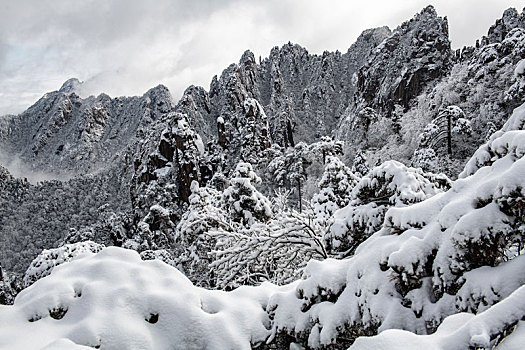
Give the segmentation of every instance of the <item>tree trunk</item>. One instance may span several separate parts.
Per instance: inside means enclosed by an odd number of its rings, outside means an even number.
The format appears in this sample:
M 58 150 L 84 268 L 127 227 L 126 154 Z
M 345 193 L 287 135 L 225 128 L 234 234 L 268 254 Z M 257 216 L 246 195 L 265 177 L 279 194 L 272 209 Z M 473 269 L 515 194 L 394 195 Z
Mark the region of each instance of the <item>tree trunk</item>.
M 301 182 L 299 181 L 297 181 L 298 194 L 299 208 L 299 212 L 302 213 L 302 199 L 301 186 Z
M 447 150 L 449 155 L 452 155 L 452 147 L 451 136 L 452 138 L 451 131 L 452 127 L 451 118 L 451 114 L 449 113 L 447 117 L 448 128 L 447 133 Z

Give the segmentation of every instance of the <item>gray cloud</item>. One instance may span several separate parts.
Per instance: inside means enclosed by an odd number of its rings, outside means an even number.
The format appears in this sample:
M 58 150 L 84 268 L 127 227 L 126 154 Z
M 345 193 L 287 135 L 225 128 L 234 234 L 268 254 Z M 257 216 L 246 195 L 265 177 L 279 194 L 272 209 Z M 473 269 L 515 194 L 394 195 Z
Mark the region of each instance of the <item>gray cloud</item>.
M 176 100 L 190 83 L 207 87 L 213 75 L 218 74 L 229 64 L 237 61 L 244 50 L 250 49 L 258 56 L 267 56 L 271 47 L 291 41 L 301 44 L 314 53 L 338 49 L 344 52 L 364 29 L 385 25 L 394 28 L 427 5 L 427 0 L 409 0 L 394 3 L 390 0 L 358 1 L 330 0 L 325 1 L 305 0 L 270 0 L 266 1 L 214 0 L 187 1 L 158 0 L 154 2 L 137 0 L 87 0 L 80 2 L 65 0 L 40 0 L 12 1 L 0 0 L 0 114 L 21 112 L 46 92 L 58 89 L 63 81 L 71 77 L 77 77 L 85 82 L 86 93 L 96 94 L 103 92 L 113 95 L 139 95 L 159 83 L 167 84 Z M 437 0 L 433 2 L 439 14 L 448 16 L 453 47 L 472 45 L 509 6 L 520 7 L 519 1 L 511 0 Z

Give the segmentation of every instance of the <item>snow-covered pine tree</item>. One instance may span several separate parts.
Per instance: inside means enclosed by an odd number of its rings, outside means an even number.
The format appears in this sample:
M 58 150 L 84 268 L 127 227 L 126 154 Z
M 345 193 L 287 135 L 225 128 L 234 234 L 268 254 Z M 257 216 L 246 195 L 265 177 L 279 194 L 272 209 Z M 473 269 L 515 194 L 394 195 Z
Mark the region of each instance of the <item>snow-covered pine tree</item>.
M 401 119 L 404 113 L 404 107 L 398 104 L 394 104 L 394 108 L 393 109 L 391 118 L 392 122 L 392 131 L 400 137 L 400 133 L 402 125 L 401 124 Z
M 360 178 L 366 175 L 370 170 L 370 168 L 367 162 L 367 158 L 365 154 L 362 149 L 358 149 L 355 154 L 351 170 L 354 175 Z
M 335 140 L 329 136 L 323 136 L 320 141 L 313 143 L 309 145 L 310 152 L 317 154 L 322 154 L 322 165 L 326 164 L 326 158 L 329 156 L 335 156 L 343 154 L 344 141 Z
M 325 238 L 332 254 L 341 257 L 346 257 L 353 254 L 358 245 L 379 229 L 383 223 L 386 212 L 391 206 L 402 207 L 422 201 L 450 187 L 450 180 L 444 175 L 438 175 L 423 172 L 420 168 L 410 168 L 397 161 L 388 161 L 374 168 L 355 185 L 350 195 L 350 200 L 348 205 L 335 213 L 334 221 Z
M 307 169 L 311 162 L 309 159 L 310 151 L 309 147 L 304 142 L 300 142 L 292 149 L 287 151 L 283 154 L 272 159 L 267 168 L 270 175 L 275 179 L 275 183 L 281 186 L 297 189 L 299 211 L 302 211 L 302 186 L 308 177 Z
M 256 221 L 264 222 L 270 219 L 273 215 L 270 202 L 267 198 L 253 186 L 261 182 L 260 177 L 255 173 L 251 164 L 243 162 L 239 162 L 231 175 L 230 184 L 224 191 L 222 198 L 223 206 L 230 216 L 233 221 L 240 223 L 245 226 L 250 226 Z
M 200 187 L 197 181 L 193 181 L 191 188 L 192 193 L 189 198 L 190 203 L 188 209 L 182 217 L 176 228 L 175 233 L 176 252 L 175 263 L 183 270 L 186 275 L 194 284 L 205 287 L 215 287 L 216 283 L 213 270 L 209 270 L 209 265 L 212 261 L 209 254 L 213 249 L 215 245 L 215 240 L 208 232 L 221 228 L 228 230 L 232 230 L 232 223 L 229 219 L 226 212 L 221 206 L 221 193 L 212 187 Z
M 359 179 L 352 173 L 351 169 L 344 164 L 337 156 L 328 156 L 322 177 L 318 183 L 319 192 L 314 195 L 311 202 L 317 220 L 322 224 L 326 224 L 333 215 L 335 211 L 347 205 L 350 199 L 350 194 L 353 188 L 357 183 Z
M 305 143 L 301 142 L 295 146 L 292 154 L 292 158 L 290 163 L 289 172 L 288 176 L 292 184 L 296 185 L 298 196 L 298 200 L 299 212 L 302 212 L 302 186 L 306 180 L 308 175 L 306 170 L 308 166 L 311 162 L 307 159 L 308 151 L 308 147 Z
M 358 112 L 356 117 L 353 122 L 352 129 L 357 131 L 356 137 L 360 140 L 366 142 L 368 135 L 367 135 L 371 124 L 377 121 L 379 118 L 377 111 L 370 107 L 365 107 Z
M 446 144 L 447 152 L 451 156 L 453 152 L 453 134 L 460 135 L 469 135 L 472 131 L 469 120 L 465 118 L 465 114 L 461 108 L 454 105 L 452 105 L 440 110 L 437 117 L 429 124 L 425 128 L 423 132 L 420 136 L 420 147 L 425 148 L 432 148 L 436 150 Z

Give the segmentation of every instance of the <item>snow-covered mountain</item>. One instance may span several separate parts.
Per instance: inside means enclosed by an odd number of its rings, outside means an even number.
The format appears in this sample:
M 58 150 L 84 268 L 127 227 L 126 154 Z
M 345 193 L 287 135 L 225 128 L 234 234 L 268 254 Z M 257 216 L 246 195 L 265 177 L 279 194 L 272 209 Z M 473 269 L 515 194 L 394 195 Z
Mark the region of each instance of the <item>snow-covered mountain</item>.
M 205 290 L 194 286 L 180 271 L 160 261 L 142 261 L 136 252 L 115 247 L 103 249 L 90 241 L 43 253 L 32 265 L 26 276 L 34 284 L 21 292 L 12 306 L 0 306 L 0 344 L 13 348 L 58 348 L 73 349 L 86 347 L 167 349 L 172 348 L 268 348 L 287 349 L 300 344 L 315 349 L 324 347 L 343 349 L 355 342 L 351 349 L 398 349 L 402 340 L 407 349 L 419 349 L 423 342 L 435 349 L 459 349 L 473 347 L 488 349 L 520 349 L 524 335 L 522 320 L 525 315 L 523 288 L 525 277 L 521 252 L 523 239 L 523 181 L 525 104 L 515 111 L 504 127 L 475 153 L 458 180 L 452 183 L 450 190 L 431 195 L 415 205 L 388 209 L 381 228 L 359 246 L 353 257 L 343 260 L 310 261 L 305 270 L 305 279 L 280 287 L 267 283 L 257 287 L 242 287 L 230 292 Z M 411 186 L 404 186 L 391 194 L 397 199 L 414 200 L 418 195 Z M 431 333 L 438 329 L 435 334 L 426 337 L 414 335 Z M 358 338 L 375 334 L 386 331 L 369 339 Z M 339 212 L 353 210 L 351 204 Z
M 509 9 L 474 46 L 451 51 L 447 22 L 430 5 L 392 31 L 386 27 L 365 30 L 346 53 L 328 52 L 315 56 L 295 43 L 273 48 L 268 58 L 257 58 L 249 51 L 212 80 L 208 90 L 191 85 L 176 104 L 164 86 L 157 86 L 140 97 L 110 97 L 105 94 L 81 98 L 82 82 L 68 79 L 58 91 L 48 93 L 21 115 L 0 117 L 0 272 L 0 303 L 9 305 L 22 289 L 13 306 L 0 306 L 0 347 L 15 348 L 187 348 L 194 343 L 199 348 L 348 348 L 357 337 L 385 332 L 367 340 L 358 339 L 351 348 L 392 348 L 399 337 L 412 345 L 433 331 L 437 349 L 479 347 L 509 349 L 522 338 L 520 294 L 525 277 L 522 272 L 524 179 L 522 168 L 525 89 L 525 14 Z M 120 315 L 124 319 L 117 336 L 107 327 Z M 210 333 L 210 328 L 230 324 L 220 333 Z M 133 301 L 107 305 L 120 296 Z M 242 286 L 232 292 L 205 290 L 201 287 L 230 290 Z M 509 302 L 519 305 L 507 316 Z M 191 315 L 191 322 L 172 313 Z M 451 325 L 466 324 L 454 333 Z
M 0 131 L 0 141 L 4 155 L 9 155 L 8 160 L 17 157 L 23 162 L 31 165 L 31 169 L 69 175 L 91 173 L 110 166 L 112 161 L 140 136 L 140 130 L 173 109 L 172 98 L 167 88 L 159 86 L 150 90 L 141 97 L 121 98 L 111 98 L 103 93 L 97 97 L 80 98 L 75 92 L 75 86 L 79 84 L 78 80 L 70 79 L 64 83 L 60 90 L 48 93 L 22 114 L 3 121 Z

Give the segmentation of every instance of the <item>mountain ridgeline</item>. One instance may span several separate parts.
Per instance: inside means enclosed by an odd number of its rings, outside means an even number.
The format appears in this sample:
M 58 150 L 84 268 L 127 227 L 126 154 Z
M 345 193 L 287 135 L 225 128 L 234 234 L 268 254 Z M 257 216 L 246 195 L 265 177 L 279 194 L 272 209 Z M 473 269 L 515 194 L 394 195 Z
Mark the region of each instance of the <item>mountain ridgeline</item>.
M 83 85 L 76 79 L 67 80 L 59 90 L 46 94 L 21 115 L 0 117 L 0 281 L 0 313 L 0 338 L 12 348 L 85 346 L 99 348 L 200 348 L 317 349 L 421 348 L 426 342 L 435 349 L 522 349 L 524 336 L 525 231 L 525 13 L 510 9 L 472 46 L 452 51 L 447 22 L 430 5 L 392 31 L 386 27 L 365 30 L 346 53 L 328 52 L 315 56 L 295 43 L 273 48 L 267 58 L 257 58 L 249 50 L 212 80 L 209 89 L 190 85 L 177 103 L 162 84 L 137 97 L 82 96 Z M 107 303 L 124 294 L 130 303 Z M 115 315 L 123 321 L 115 329 Z
M 485 139 L 490 128 L 493 132 L 504 124 L 506 115 L 523 100 L 524 93 L 513 68 L 525 55 L 525 14 L 509 8 L 476 45 L 455 52 L 451 49 L 446 18 L 439 17 L 431 5 L 394 30 L 384 27 L 365 30 L 345 53 L 331 51 L 315 56 L 299 45 L 290 43 L 272 49 L 268 58 L 257 59 L 251 51 L 245 51 L 238 64 L 232 64 L 212 79 L 209 90 L 195 86 L 189 86 L 176 104 L 165 86 L 156 86 L 140 97 L 110 97 L 104 94 L 80 98 L 81 82 L 71 78 L 57 91 L 47 93 L 24 113 L 0 118 L 0 145 L 5 166 L 14 173 L 15 163 L 25 164 L 33 171 L 66 176 L 71 180 L 31 183 L 16 179 L 3 170 L 0 181 L 7 194 L 0 197 L 2 211 L 0 261 L 5 269 L 21 272 L 42 249 L 57 245 L 72 237 L 84 237 L 107 244 L 122 245 L 126 239 L 132 239 L 143 250 L 160 248 L 170 236 L 151 234 L 177 224 L 188 207 L 192 180 L 204 185 L 230 175 L 239 161 L 249 162 L 260 175 L 266 173 L 268 164 L 279 154 L 304 142 L 309 144 L 329 137 L 343 141 L 344 161 L 348 163 L 357 155 L 366 156 L 368 167 L 392 159 L 455 177 L 466 160 Z M 451 105 L 460 108 L 461 121 L 454 123 L 468 126 L 468 134 L 453 134 L 453 151 L 448 153 L 442 142 L 421 143 L 422 135 Z M 38 224 L 42 210 L 26 210 L 22 215 L 18 208 L 30 208 L 44 198 L 56 203 L 63 202 L 55 187 L 73 197 L 70 207 L 61 209 L 68 214 L 52 223 L 53 235 L 48 234 L 49 227 Z M 276 187 L 270 179 L 262 177 L 263 191 L 271 192 Z M 311 197 L 314 191 L 305 186 L 301 195 L 301 182 L 297 182 L 300 196 Z M 87 196 L 92 182 L 95 189 L 111 196 Z M 120 227 L 119 234 L 106 235 L 109 226 Z M 26 250 L 19 245 L 20 240 L 32 242 Z M 84 219 L 76 210 L 90 212 Z M 157 205 L 169 212 L 151 210 Z

